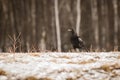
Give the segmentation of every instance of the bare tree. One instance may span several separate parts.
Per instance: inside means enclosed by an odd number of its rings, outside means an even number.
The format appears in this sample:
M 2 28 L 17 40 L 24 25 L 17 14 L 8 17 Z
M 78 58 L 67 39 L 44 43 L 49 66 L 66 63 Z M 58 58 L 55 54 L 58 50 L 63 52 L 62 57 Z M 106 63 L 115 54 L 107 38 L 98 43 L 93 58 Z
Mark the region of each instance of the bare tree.
M 109 40 L 109 33 L 108 35 L 109 31 L 109 27 L 108 14 L 108 3 L 104 0 L 100 0 L 100 10 L 99 14 L 101 14 L 99 18 L 100 18 L 100 28 L 98 29 L 102 30 L 98 33 L 102 35 L 100 37 L 101 39 L 101 48 L 104 49 L 109 47 L 109 43 L 108 38 Z M 106 35 L 106 33 L 107 33 L 107 34 Z
M 117 47 L 119 47 L 120 43 L 119 41 L 120 39 L 119 33 L 120 31 L 120 22 L 119 24 L 120 18 L 120 1 L 118 0 L 50 0 L 0 0 L 0 47 L 0 51 L 7 51 L 7 49 L 10 45 L 8 35 L 15 35 L 15 36 L 19 35 L 20 32 L 21 34 L 20 40 L 21 42 L 21 50 L 20 51 L 25 51 L 30 50 L 32 46 L 38 50 L 56 50 L 56 48 L 60 51 L 68 51 L 71 46 L 69 41 L 69 34 L 67 34 L 66 30 L 71 27 L 72 27 L 76 30 L 77 34 L 81 36 L 83 40 L 85 40 L 87 47 L 90 47 L 90 45 L 93 45 L 93 47 L 108 50 L 108 51 L 112 50 Z M 19 51 L 18 48 L 14 51 Z
M 77 0 L 77 8 L 76 6 L 77 11 L 77 15 L 76 26 L 76 31 L 79 36 L 80 25 L 81 19 L 81 9 L 80 11 L 81 7 L 80 9 L 81 0 Z
M 117 47 L 118 45 L 118 22 L 119 24 L 118 19 L 118 9 L 117 0 L 112 0 L 113 2 L 114 14 L 114 47 Z
M 7 42 L 6 44 L 7 39 L 6 36 L 7 38 L 7 33 L 6 28 L 8 28 L 7 23 L 6 23 L 8 20 L 8 13 L 7 15 L 8 11 L 7 5 L 8 1 L 4 0 L 1 0 L 0 2 L 2 3 L 1 8 L 2 6 L 2 13 L 1 11 L 2 15 L 1 17 L 2 17 L 1 23 L 2 27 L 1 25 L 2 29 L 2 38 L 0 39 L 4 38 L 3 39 L 1 42 L 2 47 L 2 51 L 6 51 L 6 49 L 5 49 Z
M 56 26 L 57 38 L 57 45 L 58 51 L 61 51 L 61 41 L 60 28 L 59 19 L 59 15 L 58 4 L 58 0 L 53 0 L 55 1 L 54 6 L 55 4 L 54 8 L 55 6 L 55 18 L 56 24 L 55 22 Z
M 31 29 L 32 27 L 32 36 L 34 43 L 35 41 L 35 37 L 36 33 L 35 31 L 36 27 L 35 29 L 36 25 L 36 13 L 35 15 L 36 9 L 36 5 L 35 7 L 36 3 L 35 5 L 35 0 L 31 0 L 31 23 L 32 21 L 31 25 L 32 23 Z
M 95 41 L 96 48 L 99 48 L 99 33 L 98 20 L 98 15 L 97 4 L 97 0 L 91 0 L 91 4 L 92 16 L 92 27 L 94 27 Z

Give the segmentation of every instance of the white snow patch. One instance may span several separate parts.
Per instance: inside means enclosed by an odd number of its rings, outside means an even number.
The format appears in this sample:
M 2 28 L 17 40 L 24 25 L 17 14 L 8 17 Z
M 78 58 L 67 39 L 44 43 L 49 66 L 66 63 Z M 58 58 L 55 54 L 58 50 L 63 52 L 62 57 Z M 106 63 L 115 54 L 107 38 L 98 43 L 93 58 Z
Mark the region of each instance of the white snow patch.
M 54 52 L 56 53 L 49 52 L 51 53 L 18 53 L 14 54 L 8 53 L 0 54 L 0 80 L 18 80 L 16 79 L 24 80 L 29 77 L 31 76 L 36 78 L 36 80 L 41 78 L 44 80 L 48 79 L 51 80 L 65 80 L 69 79 L 78 80 L 119 80 L 120 78 L 120 53 L 118 52 L 110 52 L 102 53 L 104 52 L 98 53 L 83 53 L 85 52 L 77 53 L 60 53 Z M 1 71 L 5 71 L 6 74 L 2 74 Z

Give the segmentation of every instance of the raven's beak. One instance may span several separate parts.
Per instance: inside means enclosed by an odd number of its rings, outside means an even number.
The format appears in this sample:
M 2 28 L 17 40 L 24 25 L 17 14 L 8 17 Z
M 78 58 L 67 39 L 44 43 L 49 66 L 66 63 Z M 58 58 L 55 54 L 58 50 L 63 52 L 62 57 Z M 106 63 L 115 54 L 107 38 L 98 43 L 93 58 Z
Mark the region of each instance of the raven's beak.
M 68 29 L 68 31 L 73 31 L 70 29 Z

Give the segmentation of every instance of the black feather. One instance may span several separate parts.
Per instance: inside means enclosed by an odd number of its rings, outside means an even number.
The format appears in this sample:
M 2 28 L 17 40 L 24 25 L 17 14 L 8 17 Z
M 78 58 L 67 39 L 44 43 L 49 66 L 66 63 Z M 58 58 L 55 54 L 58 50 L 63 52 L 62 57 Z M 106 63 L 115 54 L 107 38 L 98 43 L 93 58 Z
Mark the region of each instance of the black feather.
M 78 47 L 79 50 L 84 49 L 88 52 L 88 50 L 85 46 L 84 41 L 76 34 L 72 28 L 67 30 L 70 32 L 70 40 L 72 45 L 74 49 L 77 49 Z

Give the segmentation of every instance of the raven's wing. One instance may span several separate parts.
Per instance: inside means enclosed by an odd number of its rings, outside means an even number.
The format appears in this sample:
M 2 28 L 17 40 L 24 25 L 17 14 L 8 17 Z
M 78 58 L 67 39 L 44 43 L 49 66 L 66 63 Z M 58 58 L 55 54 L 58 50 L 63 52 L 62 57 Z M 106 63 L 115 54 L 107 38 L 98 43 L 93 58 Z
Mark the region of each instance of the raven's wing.
M 84 41 L 79 37 L 78 38 L 80 45 L 84 45 Z
M 86 46 L 85 47 L 85 43 L 79 36 L 78 38 L 80 47 L 84 48 L 88 53 L 88 50 Z

